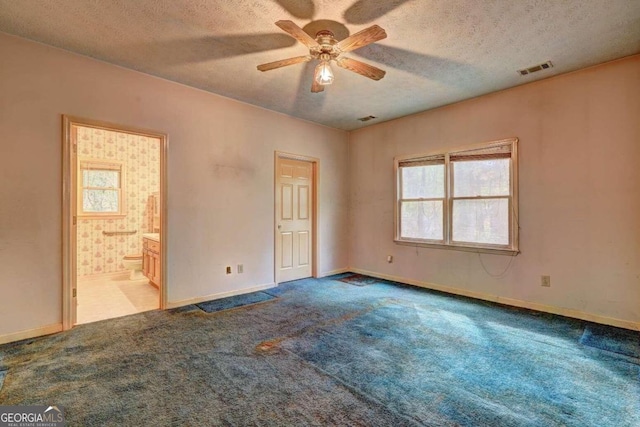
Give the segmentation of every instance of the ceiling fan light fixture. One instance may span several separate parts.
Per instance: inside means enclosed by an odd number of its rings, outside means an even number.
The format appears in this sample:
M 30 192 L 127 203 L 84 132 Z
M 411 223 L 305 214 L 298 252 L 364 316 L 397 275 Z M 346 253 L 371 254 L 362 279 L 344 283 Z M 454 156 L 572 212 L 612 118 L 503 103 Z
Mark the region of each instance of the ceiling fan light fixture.
M 319 65 L 316 68 L 315 72 L 316 78 L 316 82 L 321 85 L 329 85 L 333 83 L 334 79 L 334 75 L 329 63 L 329 61 L 321 61 Z
M 257 70 L 266 71 L 313 60 L 321 61 L 315 68 L 311 89 L 311 93 L 319 93 L 324 91 L 324 86 L 333 84 L 334 76 L 330 64 L 333 60 L 340 67 L 377 81 L 384 77 L 385 71 L 354 59 L 342 57 L 342 53 L 349 52 L 363 47 L 387 37 L 385 30 L 377 25 L 373 25 L 350 36 L 340 41 L 336 40 L 332 32 L 328 30 L 322 30 L 316 33 L 316 38 L 314 39 L 294 22 L 287 20 L 276 21 L 277 26 L 304 45 L 309 49 L 310 54 L 258 65 Z

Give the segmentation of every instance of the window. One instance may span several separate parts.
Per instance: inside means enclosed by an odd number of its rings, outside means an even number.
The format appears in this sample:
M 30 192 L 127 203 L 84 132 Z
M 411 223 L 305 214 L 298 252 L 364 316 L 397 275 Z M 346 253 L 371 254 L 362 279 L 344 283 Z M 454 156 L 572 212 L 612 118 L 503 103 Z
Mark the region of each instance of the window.
M 517 139 L 513 138 L 452 150 L 417 156 L 404 156 L 395 160 L 397 173 L 396 242 L 486 252 L 514 254 L 518 251 L 517 197 Z
M 79 186 L 78 214 L 85 216 L 120 216 L 124 215 L 123 199 L 123 176 L 122 163 L 116 162 L 97 160 L 80 160 L 80 168 L 78 176 Z

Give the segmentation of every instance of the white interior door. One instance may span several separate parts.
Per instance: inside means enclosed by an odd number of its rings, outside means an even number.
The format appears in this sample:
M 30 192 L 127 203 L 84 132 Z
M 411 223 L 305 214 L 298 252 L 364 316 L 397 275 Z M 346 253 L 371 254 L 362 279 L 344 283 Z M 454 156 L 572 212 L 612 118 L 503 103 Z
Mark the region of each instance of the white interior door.
M 276 282 L 284 282 L 312 276 L 312 259 L 313 235 L 312 231 L 313 217 L 313 163 L 309 162 L 282 158 L 278 157 L 276 162 Z

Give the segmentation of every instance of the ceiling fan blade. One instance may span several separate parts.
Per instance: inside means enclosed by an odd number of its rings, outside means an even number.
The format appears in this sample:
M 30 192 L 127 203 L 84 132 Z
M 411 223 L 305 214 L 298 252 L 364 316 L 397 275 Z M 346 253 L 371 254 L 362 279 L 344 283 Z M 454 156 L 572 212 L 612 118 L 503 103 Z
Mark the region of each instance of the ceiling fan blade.
M 324 85 L 319 84 L 316 79 L 319 71 L 317 67 L 316 66 L 316 70 L 314 72 L 312 85 L 311 90 L 312 93 L 318 93 L 324 91 Z
M 318 43 L 308 34 L 297 25 L 293 22 L 289 20 L 281 20 L 276 22 L 276 25 L 296 39 L 309 48 L 312 48 L 318 46 Z
M 384 77 L 386 73 L 385 71 L 373 66 L 353 59 L 347 58 L 338 58 L 336 61 L 337 65 L 341 67 L 349 70 L 374 80 L 379 80 Z
M 310 61 L 312 58 L 308 54 L 304 56 L 300 56 L 272 62 L 259 65 L 256 67 L 260 71 L 267 71 L 287 66 Z
M 387 37 L 386 31 L 377 25 L 373 25 L 339 42 L 337 45 L 342 52 L 346 52 L 354 50 L 375 42 L 383 39 Z

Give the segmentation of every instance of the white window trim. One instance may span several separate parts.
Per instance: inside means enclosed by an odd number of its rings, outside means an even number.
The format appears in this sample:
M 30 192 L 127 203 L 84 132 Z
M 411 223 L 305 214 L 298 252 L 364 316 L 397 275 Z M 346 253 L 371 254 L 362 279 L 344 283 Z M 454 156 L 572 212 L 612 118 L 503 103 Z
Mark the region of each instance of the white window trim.
M 121 218 L 126 217 L 125 196 L 125 173 L 124 162 L 113 160 L 84 158 L 79 158 L 77 164 L 77 188 L 78 186 L 77 216 L 84 218 Z M 87 187 L 84 187 L 83 176 L 82 171 L 87 168 L 82 166 L 87 164 L 91 165 L 95 165 L 95 169 L 116 170 L 120 172 L 120 186 L 118 189 L 118 204 L 119 210 L 116 212 L 85 212 L 83 209 L 83 190 Z
M 518 138 L 509 138 L 501 140 L 486 142 L 426 153 L 398 156 L 394 158 L 395 186 L 394 231 L 394 241 L 398 244 L 434 248 L 507 255 L 515 255 L 519 253 L 518 198 Z M 509 245 L 478 244 L 466 243 L 457 243 L 452 240 L 452 229 L 451 231 L 453 197 L 451 197 L 452 189 L 452 169 L 450 165 L 450 155 L 483 148 L 488 148 L 506 145 L 511 145 L 510 178 L 510 186 Z M 401 238 L 400 233 L 401 227 L 400 220 L 401 198 L 400 200 L 402 182 L 401 177 L 400 163 L 416 159 L 438 156 L 443 154 L 445 158 L 445 199 L 443 209 L 443 228 L 444 240 L 438 241 L 419 239 Z

